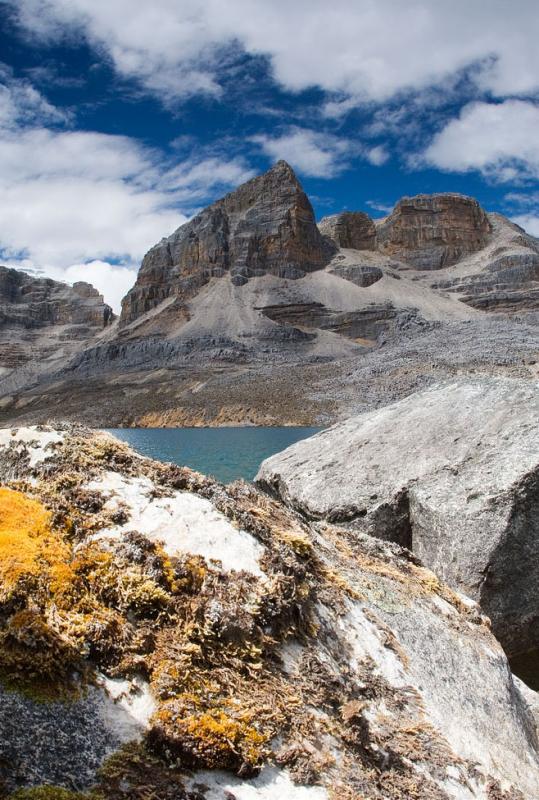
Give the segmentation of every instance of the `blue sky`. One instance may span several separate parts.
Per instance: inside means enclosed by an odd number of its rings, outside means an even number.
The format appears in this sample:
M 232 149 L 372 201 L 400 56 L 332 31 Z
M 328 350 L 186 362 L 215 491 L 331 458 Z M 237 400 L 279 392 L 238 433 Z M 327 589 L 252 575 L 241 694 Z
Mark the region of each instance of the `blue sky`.
M 344 208 L 364 210 L 382 217 L 401 195 L 452 190 L 476 196 L 487 209 L 504 212 L 539 236 L 539 10 L 532 0 L 453 0 L 451 4 L 437 0 L 286 0 L 152 0 L 3 0 L 0 18 L 0 248 L 3 263 L 39 269 L 56 278 L 92 281 L 117 308 L 145 251 L 203 206 L 282 157 L 294 166 L 320 217 Z

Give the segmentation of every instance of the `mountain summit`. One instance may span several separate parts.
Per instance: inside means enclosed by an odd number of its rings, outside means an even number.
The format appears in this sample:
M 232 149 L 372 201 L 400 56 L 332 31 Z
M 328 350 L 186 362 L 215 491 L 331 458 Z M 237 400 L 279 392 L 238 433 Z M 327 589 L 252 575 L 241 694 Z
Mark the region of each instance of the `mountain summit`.
M 251 180 L 204 210 L 150 250 L 144 258 L 135 285 L 123 301 L 120 326 L 128 324 L 166 299 L 172 298 L 179 307 L 197 294 L 212 277 L 222 277 L 229 272 L 232 284 L 240 287 L 250 278 L 271 274 L 281 278 L 298 278 L 315 269 L 322 268 L 330 259 L 333 250 L 319 233 L 311 204 L 291 167 L 281 159 L 266 173 Z
M 7 356 L 0 373 L 0 422 L 15 419 L 41 421 L 44 416 L 62 416 L 96 425 L 132 425 L 303 424 L 324 423 L 397 398 L 432 381 L 465 371 L 522 375 L 533 368 L 539 346 L 536 322 L 539 305 L 539 241 L 500 215 L 487 213 L 475 199 L 452 193 L 402 198 L 388 217 L 376 221 L 363 211 L 343 211 L 317 223 L 310 203 L 291 167 L 283 160 L 202 211 L 146 253 L 134 285 L 123 301 L 121 318 L 114 321 L 93 289 L 63 290 L 61 321 L 70 321 L 68 307 L 87 327 L 73 330 L 50 325 L 45 306 L 32 302 L 43 291 L 39 280 L 24 275 L 17 308 L 18 322 L 13 326 L 11 300 L 0 293 L 0 341 Z M 13 356 L 20 338 L 26 340 L 24 364 Z

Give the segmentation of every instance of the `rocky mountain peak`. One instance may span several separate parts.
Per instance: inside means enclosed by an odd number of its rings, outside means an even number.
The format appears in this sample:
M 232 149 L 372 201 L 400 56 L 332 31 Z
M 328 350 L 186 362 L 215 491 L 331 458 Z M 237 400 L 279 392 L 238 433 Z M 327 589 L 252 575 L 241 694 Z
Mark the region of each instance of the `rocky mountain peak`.
M 478 251 L 487 245 L 491 228 L 487 215 L 475 199 L 455 193 L 443 193 L 430 195 L 422 194 L 412 197 L 404 197 L 398 202 L 393 211 L 378 227 L 377 242 L 380 250 L 419 269 L 436 269 L 452 265 L 464 257 Z
M 334 249 L 318 230 L 312 207 L 293 170 L 285 161 L 278 161 L 269 171 L 252 179 L 204 210 L 150 250 L 144 259 L 135 285 L 124 300 L 120 325 L 128 324 L 170 297 L 180 309 L 212 278 L 221 278 L 229 275 L 233 284 L 241 286 L 251 278 L 269 273 L 280 277 L 293 279 L 302 277 L 308 272 L 325 267 Z

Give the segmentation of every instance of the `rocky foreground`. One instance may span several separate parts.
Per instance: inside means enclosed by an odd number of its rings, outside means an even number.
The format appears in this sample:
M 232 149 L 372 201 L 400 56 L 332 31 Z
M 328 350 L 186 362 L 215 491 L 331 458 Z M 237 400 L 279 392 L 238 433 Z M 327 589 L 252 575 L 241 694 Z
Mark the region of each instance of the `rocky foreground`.
M 538 696 L 512 676 L 505 654 L 478 605 L 421 565 L 411 551 L 389 541 L 394 535 L 394 474 L 385 480 L 388 514 L 376 516 L 379 539 L 321 513 L 307 515 L 243 482 L 226 487 L 189 470 L 144 459 L 108 435 L 66 425 L 0 430 L 0 761 L 3 796 L 14 799 L 103 800 L 218 800 L 286 799 L 291 800 L 430 800 L 531 800 L 539 795 Z M 437 468 L 449 474 L 454 464 L 442 451 Z M 438 514 L 449 500 L 437 490 Z M 418 488 L 425 498 L 425 466 Z

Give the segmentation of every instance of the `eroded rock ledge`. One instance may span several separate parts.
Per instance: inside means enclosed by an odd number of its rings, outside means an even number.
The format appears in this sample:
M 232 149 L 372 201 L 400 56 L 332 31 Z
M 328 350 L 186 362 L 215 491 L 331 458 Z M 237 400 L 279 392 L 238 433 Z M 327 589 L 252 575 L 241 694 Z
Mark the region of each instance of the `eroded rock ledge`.
M 0 773 L 6 797 L 111 800 L 135 797 L 169 800 L 261 799 L 318 800 L 432 798 L 524 800 L 539 794 L 539 764 L 534 694 L 514 683 L 505 656 L 476 604 L 451 590 L 397 546 L 323 522 L 306 524 L 297 514 L 254 487 L 241 483 L 226 487 L 187 469 L 146 460 L 109 436 L 77 427 L 0 430 L 0 674 L 0 728 Z

